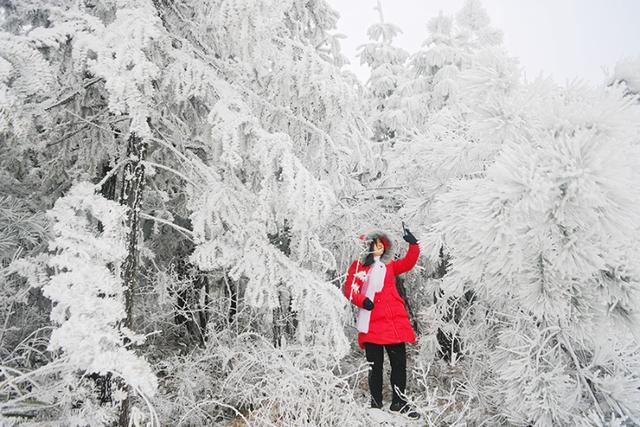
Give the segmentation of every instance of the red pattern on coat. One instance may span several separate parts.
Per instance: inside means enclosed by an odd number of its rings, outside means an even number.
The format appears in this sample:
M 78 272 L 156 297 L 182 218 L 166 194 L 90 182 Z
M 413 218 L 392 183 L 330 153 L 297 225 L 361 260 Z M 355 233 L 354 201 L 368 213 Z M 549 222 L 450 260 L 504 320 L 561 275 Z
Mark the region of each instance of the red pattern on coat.
M 374 296 L 374 308 L 371 313 L 369 328 L 369 333 L 358 333 L 358 343 L 360 348 L 364 348 L 364 343 L 369 342 L 379 344 L 394 344 L 403 342 L 416 343 L 416 336 L 408 316 L 404 300 L 399 294 L 396 287 L 395 277 L 412 269 L 415 265 L 420 253 L 420 248 L 418 244 L 410 244 L 408 251 L 404 258 L 390 261 L 386 266 L 386 272 L 384 280 L 383 289 Z M 343 290 L 344 295 L 355 305 L 362 309 L 366 296 L 361 292 L 364 282 L 361 278 L 356 276 L 356 271 L 367 273 L 372 266 L 365 266 L 356 260 L 349 267 Z

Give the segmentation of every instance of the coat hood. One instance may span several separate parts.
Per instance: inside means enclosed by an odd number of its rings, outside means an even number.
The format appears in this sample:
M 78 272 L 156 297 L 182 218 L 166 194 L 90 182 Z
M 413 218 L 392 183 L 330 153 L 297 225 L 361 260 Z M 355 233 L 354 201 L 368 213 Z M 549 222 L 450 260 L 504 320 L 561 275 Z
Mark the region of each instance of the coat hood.
M 361 262 L 364 263 L 368 254 L 369 256 L 368 250 L 371 243 L 373 241 L 377 238 L 381 239 L 385 248 L 385 250 L 381 257 L 381 261 L 386 264 L 393 259 L 393 249 L 394 249 L 392 241 L 388 235 L 388 234 L 383 231 L 379 230 L 374 230 L 360 236 L 360 239 L 364 241 L 364 252 L 361 258 Z

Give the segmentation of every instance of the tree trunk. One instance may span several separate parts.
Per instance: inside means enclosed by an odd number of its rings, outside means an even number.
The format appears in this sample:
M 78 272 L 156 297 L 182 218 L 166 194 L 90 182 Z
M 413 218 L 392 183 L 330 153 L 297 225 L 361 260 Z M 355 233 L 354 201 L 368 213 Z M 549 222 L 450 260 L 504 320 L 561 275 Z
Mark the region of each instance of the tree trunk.
M 131 329 L 133 324 L 133 298 L 136 282 L 136 275 L 138 267 L 138 235 L 140 228 L 140 214 L 144 182 L 144 167 L 143 162 L 146 152 L 146 143 L 139 137 L 132 133 L 128 139 L 127 156 L 131 161 L 124 166 L 122 186 L 119 203 L 129 206 L 127 221 L 128 229 L 127 238 L 128 254 L 122 266 L 122 275 L 124 287 L 125 311 L 126 316 L 121 325 Z M 119 420 L 119 426 L 129 426 L 129 387 L 124 385 L 127 396 L 122 403 Z
M 292 299 L 290 293 L 283 287 L 279 292 L 278 298 L 279 306 L 273 310 L 272 315 L 273 322 L 272 326 L 273 330 L 273 343 L 276 348 L 282 346 L 282 338 L 284 337 L 288 340 L 293 339 L 297 326 L 297 316 L 296 312 L 292 310 L 291 305 Z M 287 220 L 285 220 L 283 228 L 274 234 L 268 234 L 270 242 L 287 256 L 291 256 L 291 240 L 290 227 Z
M 235 319 L 237 313 L 238 307 L 238 284 L 230 280 L 225 274 L 222 280 L 226 285 L 225 287 L 226 293 L 229 298 L 228 321 L 229 324 L 233 323 Z
M 459 330 L 464 310 L 473 302 L 474 296 L 473 291 L 469 290 L 461 296 L 456 298 L 450 297 L 445 301 L 441 302 L 445 305 L 445 313 L 442 319 L 448 323 L 454 323 Z M 438 328 L 437 335 L 437 339 L 440 346 L 440 355 L 446 362 L 451 362 L 460 358 L 463 350 L 463 343 L 456 333 L 450 334 Z M 442 278 L 447 272 L 449 265 L 449 256 L 444 253 L 443 246 L 440 249 L 440 261 L 436 271 L 435 278 Z M 434 303 L 444 296 L 444 292 L 440 289 L 438 294 L 434 296 Z

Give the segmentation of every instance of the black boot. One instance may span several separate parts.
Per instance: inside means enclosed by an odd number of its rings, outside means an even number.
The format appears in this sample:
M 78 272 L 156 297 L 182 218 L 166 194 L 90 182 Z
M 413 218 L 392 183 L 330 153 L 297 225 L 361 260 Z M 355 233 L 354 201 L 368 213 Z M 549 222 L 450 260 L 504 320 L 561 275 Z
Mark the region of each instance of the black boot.
M 409 406 L 404 399 L 404 395 L 406 384 L 406 348 L 405 343 L 399 343 L 385 346 L 391 363 L 391 383 L 393 394 L 392 403 L 389 410 L 399 412 L 413 419 L 417 419 L 421 416 Z
M 414 410 L 410 405 L 404 402 L 393 402 L 390 406 L 390 411 L 399 412 L 403 414 L 412 419 L 418 419 L 421 417 L 419 413 Z
M 371 408 L 380 409 L 382 409 L 383 405 L 381 401 L 376 401 L 372 396 L 371 401 Z

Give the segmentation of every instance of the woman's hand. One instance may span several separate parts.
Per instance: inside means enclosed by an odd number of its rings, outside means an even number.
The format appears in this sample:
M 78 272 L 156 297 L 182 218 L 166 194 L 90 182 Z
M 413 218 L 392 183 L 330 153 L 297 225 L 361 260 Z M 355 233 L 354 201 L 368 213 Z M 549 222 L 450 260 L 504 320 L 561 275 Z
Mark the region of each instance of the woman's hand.
M 369 298 L 365 298 L 365 299 L 363 302 L 363 308 L 366 310 L 370 311 L 374 308 L 374 304 Z
M 405 226 L 404 231 L 403 239 L 410 244 L 417 244 L 418 242 L 415 236 L 410 232 L 408 228 L 407 229 Z

